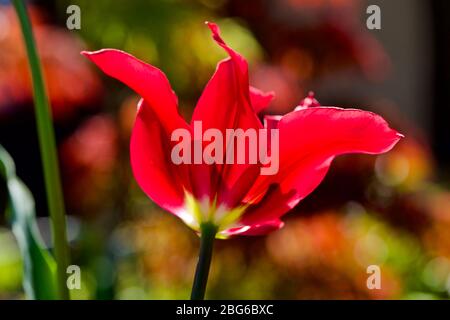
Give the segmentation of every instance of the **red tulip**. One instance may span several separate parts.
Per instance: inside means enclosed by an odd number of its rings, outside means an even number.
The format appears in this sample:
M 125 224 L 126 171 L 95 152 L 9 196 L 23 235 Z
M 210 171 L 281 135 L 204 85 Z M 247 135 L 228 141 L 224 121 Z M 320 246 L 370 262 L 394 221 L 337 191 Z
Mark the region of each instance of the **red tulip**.
M 218 237 L 228 237 L 234 235 L 260 235 L 282 227 L 281 217 L 315 189 L 323 179 L 335 156 L 348 153 L 380 154 L 391 150 L 403 135 L 390 128 L 383 118 L 373 113 L 355 109 L 344 109 L 333 107 L 322 107 L 312 95 L 302 101 L 301 105 L 293 111 L 283 116 L 264 116 L 264 126 L 256 114 L 269 104 L 273 97 L 272 93 L 264 93 L 249 86 L 247 61 L 221 39 L 218 27 L 212 23 L 206 23 L 212 32 L 214 39 L 230 56 L 219 63 L 196 106 L 190 125 L 178 113 L 177 99 L 165 75 L 158 69 L 141 61 L 126 53 L 111 49 L 83 53 L 108 75 L 121 81 L 142 96 L 131 138 L 131 163 L 136 180 L 145 193 L 159 205 L 177 216 L 193 229 L 198 231 L 202 223 L 211 222 L 218 227 Z M 175 129 L 184 129 L 194 135 L 194 123 L 201 121 L 202 133 L 209 129 L 217 129 L 225 136 L 226 129 L 279 129 L 279 169 L 274 175 L 262 175 L 260 169 L 265 166 L 260 163 L 227 164 L 213 163 L 175 164 L 171 158 L 171 151 L 177 143 L 171 138 Z M 189 142 L 195 147 L 195 137 Z M 199 144 L 204 147 L 209 143 L 204 141 Z

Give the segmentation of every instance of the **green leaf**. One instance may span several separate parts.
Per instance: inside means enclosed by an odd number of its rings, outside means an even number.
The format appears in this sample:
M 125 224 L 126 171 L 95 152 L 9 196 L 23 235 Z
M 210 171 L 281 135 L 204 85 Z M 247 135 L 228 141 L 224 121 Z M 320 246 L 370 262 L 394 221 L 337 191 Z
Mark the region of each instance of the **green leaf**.
M 23 260 L 23 284 L 26 295 L 30 299 L 56 299 L 57 297 L 55 278 L 56 276 L 56 263 L 54 259 L 46 249 L 37 227 L 34 201 L 31 193 L 22 181 L 16 176 L 14 162 L 8 153 L 0 145 L 0 175 L 4 180 L 8 194 L 8 203 L 7 207 L 8 215 L 8 219 L 12 226 L 13 232 L 18 242 Z

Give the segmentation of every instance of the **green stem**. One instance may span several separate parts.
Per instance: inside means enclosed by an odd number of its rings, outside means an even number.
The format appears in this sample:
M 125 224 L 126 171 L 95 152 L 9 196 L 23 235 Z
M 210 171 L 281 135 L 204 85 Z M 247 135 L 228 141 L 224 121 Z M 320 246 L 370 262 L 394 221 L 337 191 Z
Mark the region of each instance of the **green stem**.
M 206 288 L 210 267 L 213 249 L 214 240 L 217 232 L 217 227 L 210 223 L 205 223 L 201 225 L 200 233 L 201 231 L 201 240 L 199 257 L 197 266 L 193 285 L 191 295 L 191 300 L 203 300 L 205 295 Z
M 52 236 L 54 248 L 54 253 L 57 264 L 57 286 L 60 299 L 69 299 L 69 295 L 66 283 L 66 271 L 69 259 L 69 254 L 66 233 L 65 211 L 59 171 L 55 138 L 48 98 L 45 90 L 40 63 L 37 52 L 30 22 L 25 5 L 23 0 L 12 0 L 19 19 L 26 47 L 32 78 L 37 128 L 45 182 L 48 206 L 52 224 Z

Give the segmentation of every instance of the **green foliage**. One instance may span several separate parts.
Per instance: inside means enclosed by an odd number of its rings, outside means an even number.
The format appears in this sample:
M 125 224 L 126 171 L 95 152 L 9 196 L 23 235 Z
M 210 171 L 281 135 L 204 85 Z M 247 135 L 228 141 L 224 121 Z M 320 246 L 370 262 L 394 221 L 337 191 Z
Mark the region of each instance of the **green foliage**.
M 45 248 L 37 227 L 36 221 L 34 201 L 30 191 L 16 175 L 13 161 L 7 152 L 0 145 L 0 175 L 6 184 L 6 189 L 8 193 L 8 203 L 7 207 L 8 219 L 11 223 L 13 232 L 17 240 L 23 260 L 23 284 L 25 292 L 28 298 L 33 299 L 56 299 L 55 275 L 56 269 L 56 262 Z

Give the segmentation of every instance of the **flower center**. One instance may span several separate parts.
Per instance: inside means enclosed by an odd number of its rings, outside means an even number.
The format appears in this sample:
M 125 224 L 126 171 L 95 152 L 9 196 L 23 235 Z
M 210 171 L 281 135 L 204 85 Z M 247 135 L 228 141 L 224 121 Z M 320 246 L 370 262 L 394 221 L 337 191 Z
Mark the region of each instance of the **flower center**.
M 193 197 L 191 193 L 185 192 L 185 217 L 181 216 L 181 217 L 190 227 L 196 231 L 199 231 L 201 224 L 208 223 L 215 225 L 218 229 L 218 235 L 222 231 L 239 226 L 238 221 L 247 208 L 247 206 L 243 205 L 232 208 L 228 208 L 222 204 L 217 204 L 216 197 L 212 202 L 208 199 L 199 200 Z

